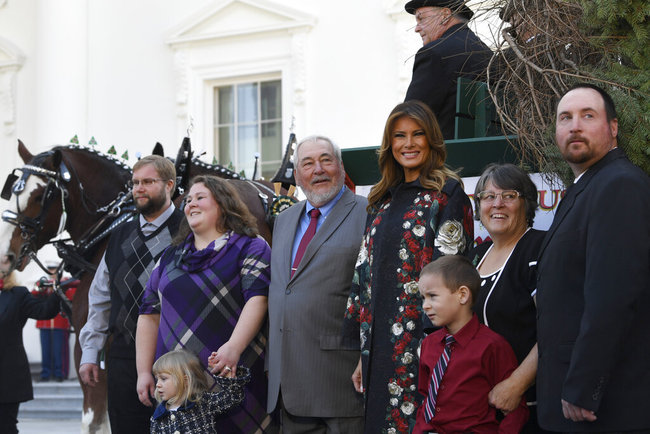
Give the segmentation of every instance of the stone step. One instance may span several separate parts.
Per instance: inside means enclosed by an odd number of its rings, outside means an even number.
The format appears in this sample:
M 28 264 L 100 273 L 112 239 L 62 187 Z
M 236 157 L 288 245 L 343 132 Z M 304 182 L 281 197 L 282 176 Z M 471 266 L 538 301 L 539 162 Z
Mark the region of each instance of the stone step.
M 70 379 L 60 382 L 53 381 L 45 382 L 34 382 L 33 385 L 34 394 L 35 398 L 39 398 L 39 396 L 47 395 L 49 396 L 53 395 L 82 397 L 83 395 L 82 391 L 77 379 Z
M 40 362 L 29 362 L 30 367 L 30 371 L 32 379 L 34 382 L 36 381 L 40 378 L 41 364 Z
M 30 367 L 30 372 L 33 382 L 37 382 L 40 378 L 41 368 L 41 363 L 39 362 L 31 362 L 29 363 Z M 76 373 L 72 367 L 68 375 L 68 379 L 76 379 Z
M 19 419 L 70 419 L 81 418 L 83 402 L 83 395 L 81 389 L 76 379 L 60 382 L 34 383 L 34 400 L 22 403 L 19 408 Z

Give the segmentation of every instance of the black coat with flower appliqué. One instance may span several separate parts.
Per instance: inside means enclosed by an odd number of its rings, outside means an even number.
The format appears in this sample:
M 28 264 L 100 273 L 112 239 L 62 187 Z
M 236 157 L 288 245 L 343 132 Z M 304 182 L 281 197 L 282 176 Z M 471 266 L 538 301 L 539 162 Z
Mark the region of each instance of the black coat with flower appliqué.
M 365 233 L 358 259 L 346 313 L 345 334 L 360 333 L 362 357 L 364 389 L 366 393 L 366 433 L 395 433 L 408 432 L 414 426 L 417 409 L 422 399 L 417 390 L 418 360 L 417 349 L 423 336 L 422 303 L 418 288 L 419 274 L 423 266 L 443 255 L 464 254 L 473 243 L 473 221 L 471 204 L 459 181 L 448 179 L 441 192 L 425 189 L 418 180 L 391 188 L 375 212 L 369 215 Z

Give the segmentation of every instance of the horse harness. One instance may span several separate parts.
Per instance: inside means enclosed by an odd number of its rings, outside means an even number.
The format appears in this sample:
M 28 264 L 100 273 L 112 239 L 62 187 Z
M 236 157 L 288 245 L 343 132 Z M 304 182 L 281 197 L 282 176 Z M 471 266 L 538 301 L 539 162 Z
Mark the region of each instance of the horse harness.
M 249 180 L 244 178 L 235 172 L 220 165 L 209 165 L 199 160 L 200 155 L 195 157 L 191 149 L 191 143 L 188 137 L 185 137 L 183 141 L 177 157 L 174 161 L 176 172 L 176 188 L 172 196 L 172 200 L 183 195 L 186 191 L 190 181 L 191 164 L 194 163 L 207 168 L 210 168 L 225 175 L 225 179 L 236 179 L 244 181 L 255 190 L 265 213 L 267 222 L 270 222 L 272 228 L 272 221 L 275 216 L 271 214 L 271 207 L 269 204 L 269 196 L 275 201 L 277 198 L 273 190 L 264 185 L 253 180 Z M 184 198 L 179 209 L 184 209 Z
M 47 269 L 37 257 L 35 243 L 37 234 L 44 228 L 44 220 L 48 211 L 59 195 L 61 199 L 62 212 L 57 233 L 58 237 L 65 229 L 67 216 L 65 200 L 68 196 L 68 185 L 72 179 L 70 172 L 62 158 L 58 171 L 49 170 L 36 165 L 25 164 L 21 169 L 14 169 L 7 179 L 0 195 L 3 199 L 10 200 L 12 193 L 16 196 L 16 212 L 5 210 L 1 215 L 2 220 L 19 228 L 24 242 L 21 247 L 16 263 L 20 264 L 25 257 L 29 257 L 42 269 L 47 273 Z M 89 213 L 103 213 L 102 218 L 88 229 L 82 237 L 80 243 L 70 244 L 68 240 L 59 240 L 52 242 L 63 262 L 66 269 L 71 268 L 72 275 L 77 275 L 87 271 L 94 272 L 96 267 L 84 257 L 97 243 L 108 236 L 111 232 L 135 213 L 135 209 L 130 192 L 120 192 L 112 202 L 103 207 L 99 207 L 94 211 L 90 210 L 82 197 L 81 203 Z M 42 196 L 40 213 L 34 218 L 26 216 L 21 212 L 19 197 L 24 191 L 28 178 L 32 175 L 44 177 L 47 182 Z M 39 155 L 43 157 L 51 156 L 53 151 L 49 151 Z M 84 196 L 83 186 L 77 180 L 78 188 Z M 21 177 L 15 174 L 16 170 L 22 171 Z
M 0 195 L 3 199 L 10 200 L 13 192 L 16 198 L 16 212 L 6 209 L 1 215 L 2 220 L 20 228 L 21 236 L 25 241 L 21 247 L 20 253 L 16 263 L 20 263 L 26 256 L 30 256 L 42 269 L 47 270 L 36 257 L 33 247 L 37 233 L 43 229 L 43 220 L 59 193 L 61 200 L 62 212 L 59 222 L 57 236 L 65 229 L 67 215 L 65 204 L 65 199 L 68 195 L 68 191 L 65 186 L 71 179 L 70 173 L 62 160 L 57 172 L 33 165 L 26 164 L 20 169 L 14 169 L 7 179 Z M 24 216 L 20 208 L 20 196 L 24 191 L 28 178 L 32 175 L 45 177 L 47 182 L 42 196 L 40 213 L 35 217 Z M 23 172 L 20 177 L 15 174 L 16 170 Z

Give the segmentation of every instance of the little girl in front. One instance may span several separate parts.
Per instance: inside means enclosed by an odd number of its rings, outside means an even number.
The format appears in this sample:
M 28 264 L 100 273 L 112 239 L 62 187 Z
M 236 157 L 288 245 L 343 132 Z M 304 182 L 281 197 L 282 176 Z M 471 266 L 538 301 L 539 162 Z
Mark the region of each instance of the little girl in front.
M 197 433 L 216 433 L 215 420 L 216 416 L 241 403 L 244 397 L 243 386 L 250 381 L 250 373 L 248 368 L 239 366 L 235 378 L 213 377 L 220 389 L 218 392 L 209 392 L 210 384 L 208 375 L 196 356 L 184 350 L 176 350 L 163 355 L 153 364 L 153 374 L 157 378 L 155 396 L 159 403 L 151 419 L 151 433 L 171 433 L 180 432 L 184 434 Z

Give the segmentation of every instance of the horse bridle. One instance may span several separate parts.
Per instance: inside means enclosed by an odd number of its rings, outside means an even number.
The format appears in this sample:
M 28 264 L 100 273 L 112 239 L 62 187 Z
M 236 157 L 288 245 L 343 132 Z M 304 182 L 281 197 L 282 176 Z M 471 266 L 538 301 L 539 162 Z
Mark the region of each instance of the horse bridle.
M 71 173 L 62 158 L 57 172 L 32 164 L 26 164 L 22 168 L 14 169 L 8 176 L 0 195 L 3 199 L 11 200 L 12 192 L 16 197 L 16 212 L 6 209 L 1 216 L 2 220 L 19 228 L 24 241 L 14 264 L 21 264 L 25 257 L 29 257 L 45 272 L 49 274 L 48 270 L 37 257 L 35 243 L 37 234 L 43 229 L 45 216 L 59 194 L 62 210 L 56 237 L 65 230 L 67 215 L 65 202 L 68 196 L 68 185 L 72 179 Z M 71 319 L 71 304 L 61 289 L 60 280 L 63 269 L 70 265 L 80 271 L 95 271 L 95 266 L 86 260 L 83 255 L 134 213 L 131 192 L 120 192 L 116 198 L 103 208 L 98 206 L 94 213 L 104 213 L 103 217 L 83 234 L 81 241 L 75 245 L 71 245 L 64 240 L 58 240 L 53 243 L 62 261 L 58 268 L 54 291 L 63 299 L 62 308 Z M 46 182 L 41 201 L 41 212 L 35 217 L 28 217 L 21 212 L 19 196 L 24 192 L 28 178 L 33 175 L 45 178 Z M 81 202 L 85 209 L 91 212 L 85 202 L 83 184 L 77 182 L 82 195 Z M 52 156 L 53 150 L 40 155 L 47 157 Z M 16 175 L 16 171 L 22 172 L 21 176 Z
M 58 192 L 61 199 L 62 212 L 56 236 L 60 235 L 65 229 L 67 217 L 65 200 L 68 196 L 68 190 L 66 186 L 72 179 L 71 173 L 62 158 L 58 171 L 49 170 L 36 165 L 25 164 L 21 169 L 14 169 L 7 179 L 0 195 L 3 199 L 10 200 L 12 193 L 16 196 L 16 212 L 5 210 L 1 215 L 2 220 L 19 228 L 24 242 L 19 253 L 16 263 L 20 263 L 25 257 L 29 256 L 47 273 L 47 269 L 41 264 L 36 255 L 35 242 L 36 235 L 44 228 L 44 218 L 57 197 Z M 94 266 L 84 259 L 83 255 L 133 213 L 130 206 L 131 194 L 122 192 L 111 203 L 94 211 L 106 214 L 83 235 L 78 245 L 71 246 L 60 240 L 54 242 L 55 247 L 64 261 L 83 269 L 94 272 Z M 41 201 L 41 210 L 37 217 L 28 217 L 21 212 L 19 196 L 23 193 L 28 179 L 32 175 L 43 177 L 47 180 Z M 16 170 L 22 172 L 21 177 L 15 174 Z M 83 193 L 83 187 L 79 182 L 79 190 Z M 44 156 L 48 157 L 53 153 L 48 151 Z M 83 198 L 84 208 L 88 209 Z M 127 215 L 122 215 L 125 210 Z
M 70 172 L 62 160 L 58 172 L 49 170 L 38 166 L 26 164 L 21 169 L 14 169 L 7 179 L 0 195 L 3 199 L 10 200 L 12 192 L 16 197 L 16 212 L 6 209 L 1 216 L 2 220 L 19 228 L 24 242 L 21 247 L 19 255 L 15 263 L 20 264 L 25 257 L 30 256 L 46 273 L 48 269 L 42 265 L 36 256 L 34 247 L 36 235 L 43 229 L 44 217 L 59 193 L 61 201 L 62 211 L 56 236 L 62 233 L 65 228 L 67 215 L 65 204 L 65 199 L 68 195 L 68 191 L 65 186 L 71 179 Z M 46 178 L 46 183 L 41 202 L 41 211 L 36 217 L 25 216 L 20 209 L 20 196 L 24 191 L 28 178 L 32 175 Z M 15 174 L 16 170 L 23 172 L 20 177 Z

